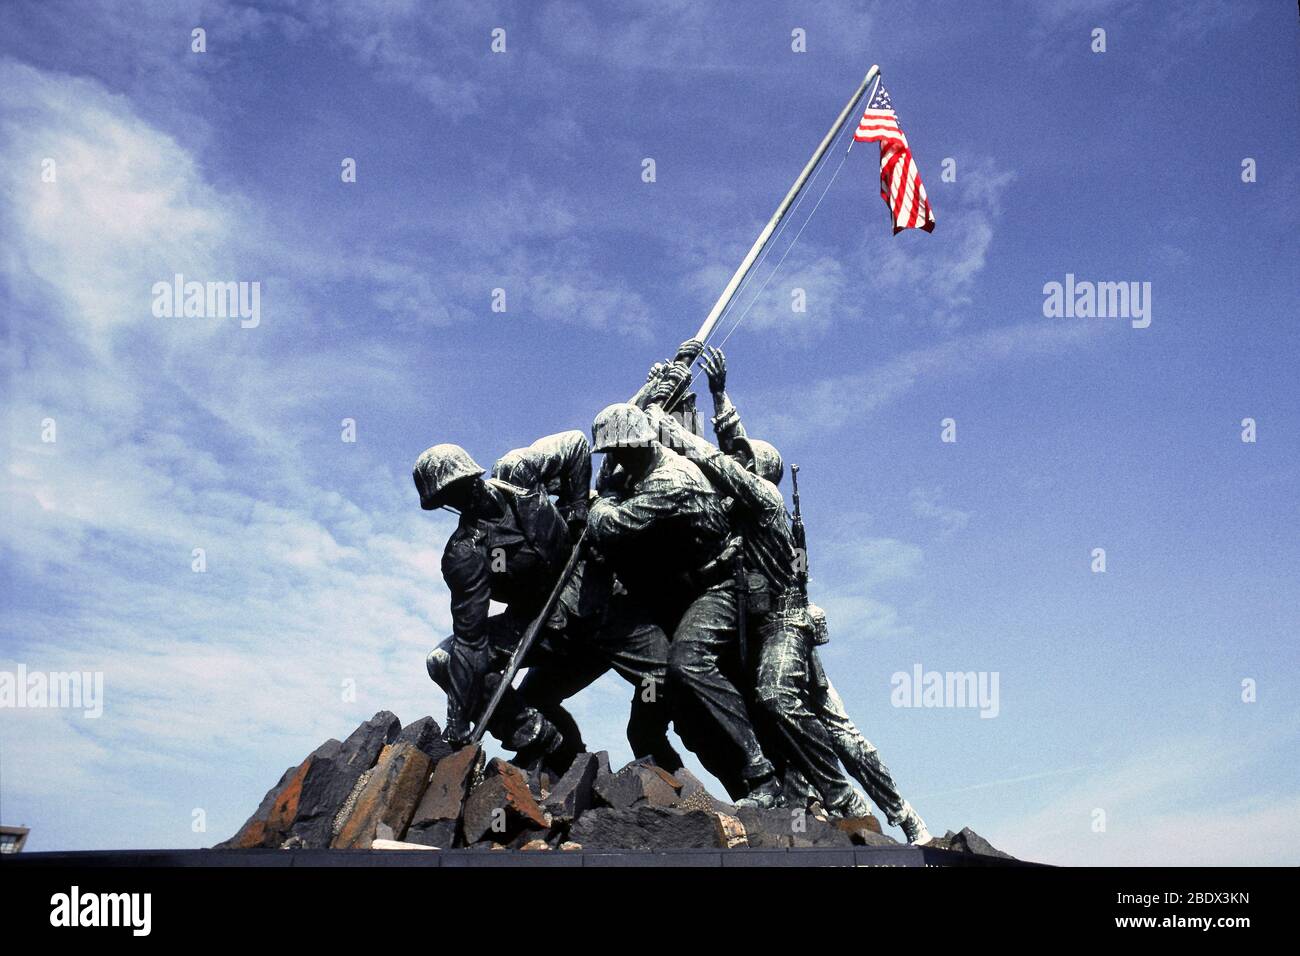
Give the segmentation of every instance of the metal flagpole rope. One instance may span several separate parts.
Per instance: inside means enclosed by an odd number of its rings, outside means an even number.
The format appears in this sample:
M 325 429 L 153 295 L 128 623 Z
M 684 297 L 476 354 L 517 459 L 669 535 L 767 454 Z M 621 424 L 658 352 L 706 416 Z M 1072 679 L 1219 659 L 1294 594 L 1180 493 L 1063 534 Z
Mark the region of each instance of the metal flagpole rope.
M 748 314 L 760 297 L 800 238 L 807 226 L 815 215 L 823 200 L 833 185 L 857 139 L 851 137 L 848 145 L 830 179 L 819 196 L 813 208 L 799 228 L 790 243 L 739 316 L 730 326 L 718 347 L 724 345 Z M 793 217 L 793 215 L 781 223 L 781 227 L 767 246 L 755 266 L 761 265 Z M 753 273 L 751 270 L 722 314 L 729 317 L 732 305 L 739 294 L 748 284 Z M 811 186 L 816 180 L 825 164 L 821 164 L 806 185 Z M 803 200 L 803 192 L 791 211 L 791 215 L 797 211 Z M 695 371 L 689 384 L 693 385 L 700 372 Z M 875 79 L 878 87 L 880 79 L 877 69 Z
M 771 252 L 775 248 L 784 232 L 794 219 L 806 196 L 811 190 L 826 165 L 819 161 L 811 176 L 799 191 L 797 199 L 787 214 L 781 217 L 780 224 L 775 233 L 764 245 L 762 253 L 750 269 L 745 273 L 745 277 L 727 303 L 709 334 L 712 335 L 713 330 L 732 314 L 738 300 L 752 282 Z M 692 385 L 696 376 L 692 375 Z M 849 150 L 853 147 L 851 140 Z
M 852 148 L 854 140 L 851 140 L 834 172 L 818 198 L 813 208 L 760 286 L 758 290 L 750 300 L 738 318 L 734 321 L 717 347 L 721 348 L 747 316 L 781 267 L 787 257 L 799 240 L 807 226 L 811 222 L 822 202 L 837 178 Z
M 727 284 L 694 338 L 704 341 L 708 340 L 721 314 L 730 303 L 769 239 L 798 197 L 804 186 L 833 141 L 837 138 L 845 122 L 871 83 L 880 73 L 878 66 L 873 65 L 824 137 L 784 198 Z

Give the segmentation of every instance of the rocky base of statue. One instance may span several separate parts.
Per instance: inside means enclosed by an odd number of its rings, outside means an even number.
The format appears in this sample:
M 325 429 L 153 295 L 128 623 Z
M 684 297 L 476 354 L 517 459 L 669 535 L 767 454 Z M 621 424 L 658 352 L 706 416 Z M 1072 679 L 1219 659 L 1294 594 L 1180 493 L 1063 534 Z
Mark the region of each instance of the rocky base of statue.
M 384 710 L 361 725 L 344 741 L 329 740 L 298 765 L 287 770 L 239 832 L 217 848 L 469 849 L 534 851 L 706 849 L 897 846 L 874 818 L 830 819 L 816 811 L 738 809 L 713 795 L 686 769 L 670 774 L 646 759 L 612 771 L 606 752 L 580 754 L 563 777 L 527 776 L 521 769 L 499 758 L 486 760 L 479 745 L 452 751 L 441 738 L 437 722 L 427 716 L 403 728 L 396 716 Z M 968 829 L 936 839 L 932 847 L 1011 859 Z

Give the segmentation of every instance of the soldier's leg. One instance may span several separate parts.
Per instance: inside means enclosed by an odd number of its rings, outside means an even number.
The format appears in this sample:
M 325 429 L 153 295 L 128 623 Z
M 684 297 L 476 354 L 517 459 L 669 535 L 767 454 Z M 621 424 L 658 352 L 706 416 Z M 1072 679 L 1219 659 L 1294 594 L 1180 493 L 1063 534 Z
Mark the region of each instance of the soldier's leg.
M 634 687 L 627 728 L 627 739 L 635 757 L 652 757 L 657 765 L 672 773 L 682 766 L 681 758 L 667 737 L 671 718 L 666 691 L 669 643 L 664 630 L 653 622 L 648 612 L 624 596 L 616 596 L 592 641 L 593 648 L 606 659 L 611 667 Z
M 827 677 L 815 689 L 813 705 L 829 733 L 838 757 L 850 774 L 860 782 L 869 797 L 885 814 L 891 824 L 903 828 L 910 841 L 916 843 L 928 842 L 929 834 L 922 819 L 901 795 L 889 769 L 884 765 L 877 750 L 858 729 L 848 714 L 843 702 Z
M 782 783 L 788 805 L 792 807 L 811 807 L 813 803 L 821 801 L 821 796 L 795 764 L 790 761 L 782 771 Z
M 752 722 L 762 750 L 772 763 L 784 797 L 786 806 L 793 808 L 810 808 L 814 802 L 820 803 L 822 799 L 789 756 L 789 747 L 785 737 L 754 695 L 753 678 L 756 668 L 756 662 L 750 667 L 750 679 L 744 683 Z M 755 639 L 752 652 L 757 656 L 760 643 Z M 757 634 L 757 623 L 755 623 L 753 633 Z M 742 686 L 742 682 L 737 680 L 737 686 Z
M 426 659 L 426 667 L 430 677 L 445 693 L 449 689 L 450 683 L 449 671 L 451 650 L 456 637 L 451 636 L 439 643 L 429 654 Z
M 774 768 L 761 750 L 743 697 L 733 682 L 722 674 L 719 663 L 723 656 L 736 650 L 736 602 L 734 592 L 726 588 L 717 588 L 702 593 L 687 609 L 673 635 L 669 656 L 668 679 L 671 704 L 680 732 L 695 718 L 707 719 L 709 732 L 720 745 L 730 750 L 741 767 L 740 774 L 752 795 L 768 804 L 779 803 L 779 786 L 774 779 Z M 725 781 L 729 773 L 724 765 L 717 772 L 708 764 L 714 758 L 708 749 L 696 753 L 709 769 Z M 694 731 L 688 730 L 688 736 L 696 737 Z
M 440 643 L 426 658 L 426 667 L 430 676 L 444 692 L 447 698 L 445 728 L 448 738 L 459 740 L 467 737 L 475 714 L 484 701 L 483 685 L 490 667 L 491 652 L 487 638 L 471 645 L 453 635 Z
M 517 691 L 526 705 L 534 708 L 555 726 L 563 738 L 563 742 L 551 758 L 553 764 L 567 766 L 577 754 L 587 749 L 576 720 L 562 703 L 587 687 L 608 670 L 608 665 L 593 655 L 577 652 L 567 647 L 558 653 L 544 643 L 535 654 L 529 655 L 528 670 Z
M 563 737 L 554 725 L 534 707 L 527 704 L 517 690 L 511 688 L 506 691 L 487 728 L 507 749 L 523 753 L 527 758 L 533 750 L 546 754 L 558 749 Z M 500 669 L 519 635 L 515 623 L 505 614 L 496 614 L 488 618 L 488 635 L 481 653 L 486 661 L 487 674 L 478 679 L 478 701 L 475 707 L 475 714 L 484 706 L 500 681 Z M 457 691 L 458 670 L 465 666 L 457 660 L 462 650 L 461 643 L 453 635 L 440 643 L 427 657 L 426 666 L 430 676 L 448 695 L 450 711 L 452 697 Z
M 888 769 L 883 763 L 876 748 L 862 735 L 848 714 L 839 695 L 828 681 L 813 698 L 819 717 L 828 732 L 836 753 L 850 774 L 861 783 L 867 794 L 886 815 L 891 824 L 895 824 L 902 808 L 903 800 Z
M 639 687 L 634 689 L 626 731 L 627 739 L 635 757 L 651 757 L 656 765 L 672 774 L 683 767 L 682 758 L 666 735 L 670 722 L 666 698 L 661 696 L 658 700 L 650 701 L 645 698 L 647 691 Z
M 719 733 L 712 718 L 704 706 L 679 686 L 675 687 L 670 673 L 666 692 L 669 710 L 674 728 L 684 745 L 714 777 L 720 781 L 728 796 L 734 801 L 746 797 L 750 789 L 742 773 L 745 766 L 745 756 L 724 734 Z
M 751 615 L 748 627 L 750 649 L 746 669 L 737 667 L 733 681 L 746 693 L 746 701 L 760 746 L 773 765 L 788 807 L 804 808 L 822 800 L 821 795 L 812 787 L 795 762 L 790 759 L 790 749 L 785 737 L 778 727 L 776 722 L 756 698 L 755 681 L 761 649 L 761 634 L 764 615 Z
M 809 662 L 812 649 L 812 628 L 800 610 L 783 611 L 778 609 L 765 618 L 760 630 L 762 640 L 756 682 L 756 697 L 785 742 L 787 756 L 817 792 L 828 811 L 845 816 L 863 815 L 869 811 L 842 772 L 829 732 L 809 704 L 812 689 Z
M 526 704 L 515 689 L 507 691 L 487 728 L 507 749 L 520 750 L 530 743 L 547 736 L 547 728 L 552 722 L 542 719 L 537 709 Z M 428 655 L 426 665 L 431 678 L 445 691 L 449 690 L 450 678 L 449 674 L 452 638 L 441 644 Z M 490 673 L 484 678 L 483 687 L 485 697 L 493 693 L 501 675 Z

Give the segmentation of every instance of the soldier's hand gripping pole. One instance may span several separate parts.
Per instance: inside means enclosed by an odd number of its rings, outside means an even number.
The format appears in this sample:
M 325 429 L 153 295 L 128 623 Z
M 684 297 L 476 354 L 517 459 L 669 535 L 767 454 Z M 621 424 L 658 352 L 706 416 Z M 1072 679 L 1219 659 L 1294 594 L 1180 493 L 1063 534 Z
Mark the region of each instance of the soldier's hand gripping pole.
M 483 736 L 494 713 L 521 667 L 528 652 L 542 628 L 553 612 L 561 594 L 572 576 L 584 549 L 587 533 L 585 528 L 573 548 L 565 566 L 555 583 L 545 604 L 537 616 L 530 624 L 513 652 L 501 679 L 478 720 L 469 739 L 470 744 L 478 743 Z

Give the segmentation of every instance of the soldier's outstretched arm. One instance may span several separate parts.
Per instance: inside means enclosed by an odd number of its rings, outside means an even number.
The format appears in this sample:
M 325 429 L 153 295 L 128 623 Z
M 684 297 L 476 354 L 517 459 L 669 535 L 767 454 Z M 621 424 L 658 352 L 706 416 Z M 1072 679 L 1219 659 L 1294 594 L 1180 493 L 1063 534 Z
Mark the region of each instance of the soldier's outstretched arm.
M 644 409 L 669 363 L 655 362 L 650 369 L 645 382 L 635 394 L 629 399 L 628 403 Z
M 657 406 L 651 406 L 647 413 L 653 427 L 667 439 L 666 444 L 684 449 L 685 457 L 698 464 L 712 483 L 726 494 L 742 502 L 756 514 L 768 520 L 784 513 L 784 500 L 776 488 L 746 468 L 735 459 L 704 439 L 692 433 Z
M 715 413 L 712 422 L 719 447 L 728 452 L 732 452 L 735 440 L 747 437 L 738 412 L 726 391 L 727 367 L 725 357 L 720 348 L 709 346 L 704 351 L 701 365 L 707 376 L 713 400 Z

